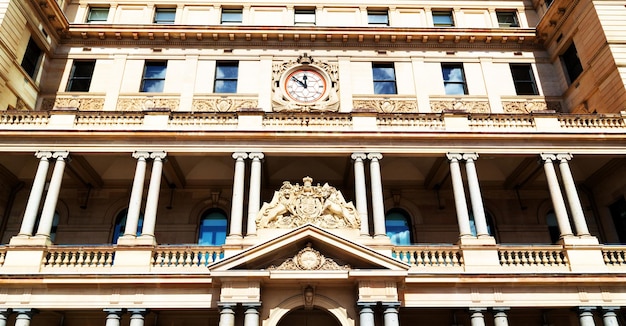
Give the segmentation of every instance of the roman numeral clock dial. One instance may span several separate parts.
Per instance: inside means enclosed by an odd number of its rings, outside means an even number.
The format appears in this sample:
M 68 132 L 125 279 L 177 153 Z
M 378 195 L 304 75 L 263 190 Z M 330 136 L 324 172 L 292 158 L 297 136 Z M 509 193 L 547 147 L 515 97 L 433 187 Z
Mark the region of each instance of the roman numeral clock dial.
M 311 69 L 298 69 L 288 75 L 285 81 L 285 93 L 293 100 L 304 104 L 312 103 L 322 98 L 326 91 L 327 86 L 326 81 L 322 75 L 316 71 Z

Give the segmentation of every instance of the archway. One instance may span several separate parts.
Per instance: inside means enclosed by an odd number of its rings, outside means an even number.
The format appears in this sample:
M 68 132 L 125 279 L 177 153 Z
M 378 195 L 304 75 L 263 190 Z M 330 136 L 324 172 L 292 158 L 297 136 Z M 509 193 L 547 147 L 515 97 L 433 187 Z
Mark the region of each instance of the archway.
M 290 311 L 286 315 L 282 317 L 277 326 L 290 326 L 294 325 L 305 326 L 315 326 L 319 325 L 332 326 L 342 326 L 339 322 L 331 313 L 323 309 L 315 307 L 312 309 L 305 309 L 302 307 Z

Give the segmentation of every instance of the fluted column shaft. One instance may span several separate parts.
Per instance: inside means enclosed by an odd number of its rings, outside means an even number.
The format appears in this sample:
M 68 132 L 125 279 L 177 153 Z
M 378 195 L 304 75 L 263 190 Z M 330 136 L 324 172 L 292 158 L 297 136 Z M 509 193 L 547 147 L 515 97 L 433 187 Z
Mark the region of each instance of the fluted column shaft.
M 363 153 L 354 153 L 351 157 L 354 161 L 355 192 L 356 206 L 357 211 L 359 215 L 361 224 L 360 231 L 361 235 L 369 235 L 369 226 L 367 206 L 367 200 L 365 176 L 364 160 L 368 157 Z
M 105 326 L 120 326 L 121 315 L 123 314 L 123 310 L 121 309 L 104 309 L 104 312 L 107 313 Z
M 161 184 L 163 164 L 163 160 L 166 156 L 166 152 L 152 152 L 149 157 L 153 159 L 153 163 L 146 202 L 146 206 L 144 216 L 144 221 L 142 231 L 142 236 L 150 237 L 154 237 L 159 196 Z
M 541 154 L 541 157 L 544 162 L 544 168 L 553 206 L 559 227 L 561 237 L 572 235 L 572 231 L 563 197 L 559 185 L 557 176 L 554 167 L 553 162 L 556 158 L 556 155 L 545 154 Z
M 564 187 L 576 232 L 577 236 L 586 236 L 590 235 L 578 193 L 576 189 L 575 184 L 568 162 L 572 158 L 572 154 L 559 154 L 555 157 L 559 160 L 559 166 Z
M 256 235 L 256 218 L 260 208 L 261 177 L 261 161 L 264 157 L 264 153 L 250 153 L 248 158 L 252 159 L 250 177 L 248 208 L 247 229 L 247 235 Z
M 22 222 L 20 230 L 18 235 L 23 236 L 31 236 L 35 225 L 40 204 L 44 189 L 49 166 L 49 160 L 52 156 L 51 152 L 38 151 L 35 156 L 40 159 L 29 197 Z
M 41 236 L 49 237 L 52 227 L 55 212 L 57 204 L 66 163 L 65 160 L 70 153 L 66 151 L 54 152 L 52 157 L 56 159 L 50 182 L 42 211 L 38 229 L 36 235 Z
M 357 303 L 357 304 L 359 308 L 359 326 L 375 326 L 375 322 L 374 313 L 372 306 L 373 306 L 377 305 L 374 303 Z
M 383 156 L 379 153 L 371 153 L 367 155 L 370 160 L 370 171 L 371 185 L 372 205 L 374 228 L 374 236 L 377 237 L 386 236 L 385 215 L 383 190 L 382 185 L 381 170 L 379 161 Z
M 595 326 L 595 323 L 593 317 L 593 311 L 596 307 L 579 307 L 579 314 L 580 326 Z
M 137 164 L 132 186 L 130 199 L 128 207 L 125 231 L 124 232 L 124 236 L 132 237 L 136 237 L 141 207 L 146 168 L 146 159 L 150 157 L 148 152 L 133 152 L 132 157 L 137 159 Z
M 470 309 L 471 315 L 471 326 L 485 326 L 484 316 L 482 312 L 482 311 L 486 309 L 483 308 L 473 308 L 475 309 Z
M 219 326 L 234 326 L 235 324 L 235 314 L 232 305 L 228 304 L 221 304 L 220 307 L 220 313 Z
M 245 162 L 244 160 L 248 157 L 247 153 L 237 152 L 231 156 L 236 160 L 235 164 L 232 199 L 231 214 L 230 232 L 229 236 L 235 236 L 242 237 L 243 210 L 244 194 Z
M 477 236 L 489 236 L 485 213 L 478 178 L 475 164 L 475 160 L 478 158 L 478 154 L 464 154 L 463 157 L 465 160 L 466 171 L 468 184 L 468 187 L 472 209 Z
M 447 157 L 450 163 L 450 171 L 454 197 L 458 226 L 459 224 L 460 237 L 465 237 L 472 236 L 469 219 L 469 214 L 468 212 L 463 183 L 459 162 L 462 158 L 461 154 L 448 153 Z

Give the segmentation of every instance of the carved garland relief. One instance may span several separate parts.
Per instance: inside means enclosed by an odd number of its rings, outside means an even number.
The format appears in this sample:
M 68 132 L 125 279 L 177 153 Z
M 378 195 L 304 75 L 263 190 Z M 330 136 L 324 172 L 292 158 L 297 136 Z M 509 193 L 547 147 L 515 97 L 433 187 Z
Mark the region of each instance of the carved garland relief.
M 316 270 L 350 270 L 350 265 L 339 265 L 333 260 L 324 256 L 318 251 L 312 248 L 310 243 L 293 257 L 286 260 L 278 266 L 271 265 L 266 269 L 271 270 L 303 270 L 307 271 Z

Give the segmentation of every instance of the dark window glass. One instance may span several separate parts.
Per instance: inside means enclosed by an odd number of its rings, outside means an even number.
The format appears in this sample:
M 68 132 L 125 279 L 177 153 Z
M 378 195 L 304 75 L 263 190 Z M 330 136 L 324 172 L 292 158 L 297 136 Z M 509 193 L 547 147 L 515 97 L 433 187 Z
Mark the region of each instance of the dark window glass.
M 377 25 L 389 25 L 388 15 L 388 11 L 374 11 L 368 10 L 368 24 Z
M 154 19 L 154 23 L 159 24 L 172 24 L 175 22 L 176 10 L 175 8 L 156 8 L 155 13 Z
M 546 7 L 550 7 L 551 3 L 552 5 L 553 0 L 545 0 Z
M 226 61 L 222 62 L 218 61 L 216 66 L 216 70 L 214 90 L 215 93 L 237 93 L 238 68 L 238 62 L 232 62 Z
M 71 92 L 71 91 L 78 92 L 88 92 L 89 90 L 95 65 L 95 61 L 74 61 L 71 72 L 66 91 Z
M 112 243 L 116 244 L 120 236 L 124 235 L 126 225 L 127 217 L 127 209 L 125 209 L 119 213 L 116 218 L 113 232 Z M 142 234 L 142 230 L 144 217 L 142 212 L 139 217 L 137 229 L 136 236 L 140 236 Z
M 221 245 L 225 243 L 227 232 L 227 219 L 226 215 L 222 210 L 213 209 L 204 213 L 201 219 L 198 236 L 198 244 L 203 245 Z
M 295 24 L 308 25 L 315 25 L 316 22 L 315 9 L 295 9 L 295 15 L 294 20 Z
M 468 94 L 467 87 L 464 76 L 463 65 L 459 63 L 454 63 L 450 64 L 442 64 L 442 71 L 444 82 L 445 93 L 448 95 L 461 95 Z
M 609 208 L 615 227 L 620 243 L 626 243 L 626 200 L 623 198 L 621 198 L 609 206 Z
M 222 9 L 221 22 L 223 24 L 233 24 L 242 23 L 242 9 L 238 8 L 240 9 Z
M 499 27 L 519 27 L 519 21 L 518 23 L 517 13 L 513 11 L 496 11 Z
M 108 18 L 109 8 L 107 7 L 94 7 L 89 9 L 89 13 L 87 18 L 87 22 L 89 23 L 96 22 L 106 22 Z
M 570 83 L 574 81 L 582 72 L 583 68 L 577 53 L 576 46 L 572 43 L 568 48 L 561 56 L 562 61 L 566 69 L 569 79 Z
M 454 26 L 454 23 L 452 11 L 433 11 L 432 13 L 434 26 L 439 27 L 450 27 Z
M 374 94 L 397 94 L 396 84 L 395 69 L 393 63 L 373 63 L 372 66 L 374 89 Z
M 517 95 L 539 95 L 537 88 L 532 68 L 530 64 L 510 64 L 510 67 L 516 91 Z
M 407 213 L 400 209 L 394 209 L 387 213 L 385 219 L 386 233 L 389 238 L 394 245 L 410 245 L 412 240 L 411 233 L 410 223 L 410 219 Z
M 149 61 L 145 63 L 145 64 L 141 87 L 141 92 L 162 92 L 164 87 L 165 78 L 166 74 L 167 62 L 163 61 Z
M 547 224 L 550 237 L 552 243 L 557 243 L 560 238 L 560 232 L 557 221 L 556 216 L 554 212 L 551 212 L 547 214 L 546 219 L 546 224 Z
M 30 39 L 23 57 L 22 61 L 21 66 L 30 77 L 34 79 L 40 59 L 42 55 L 42 51 L 35 41 L 31 37 Z

